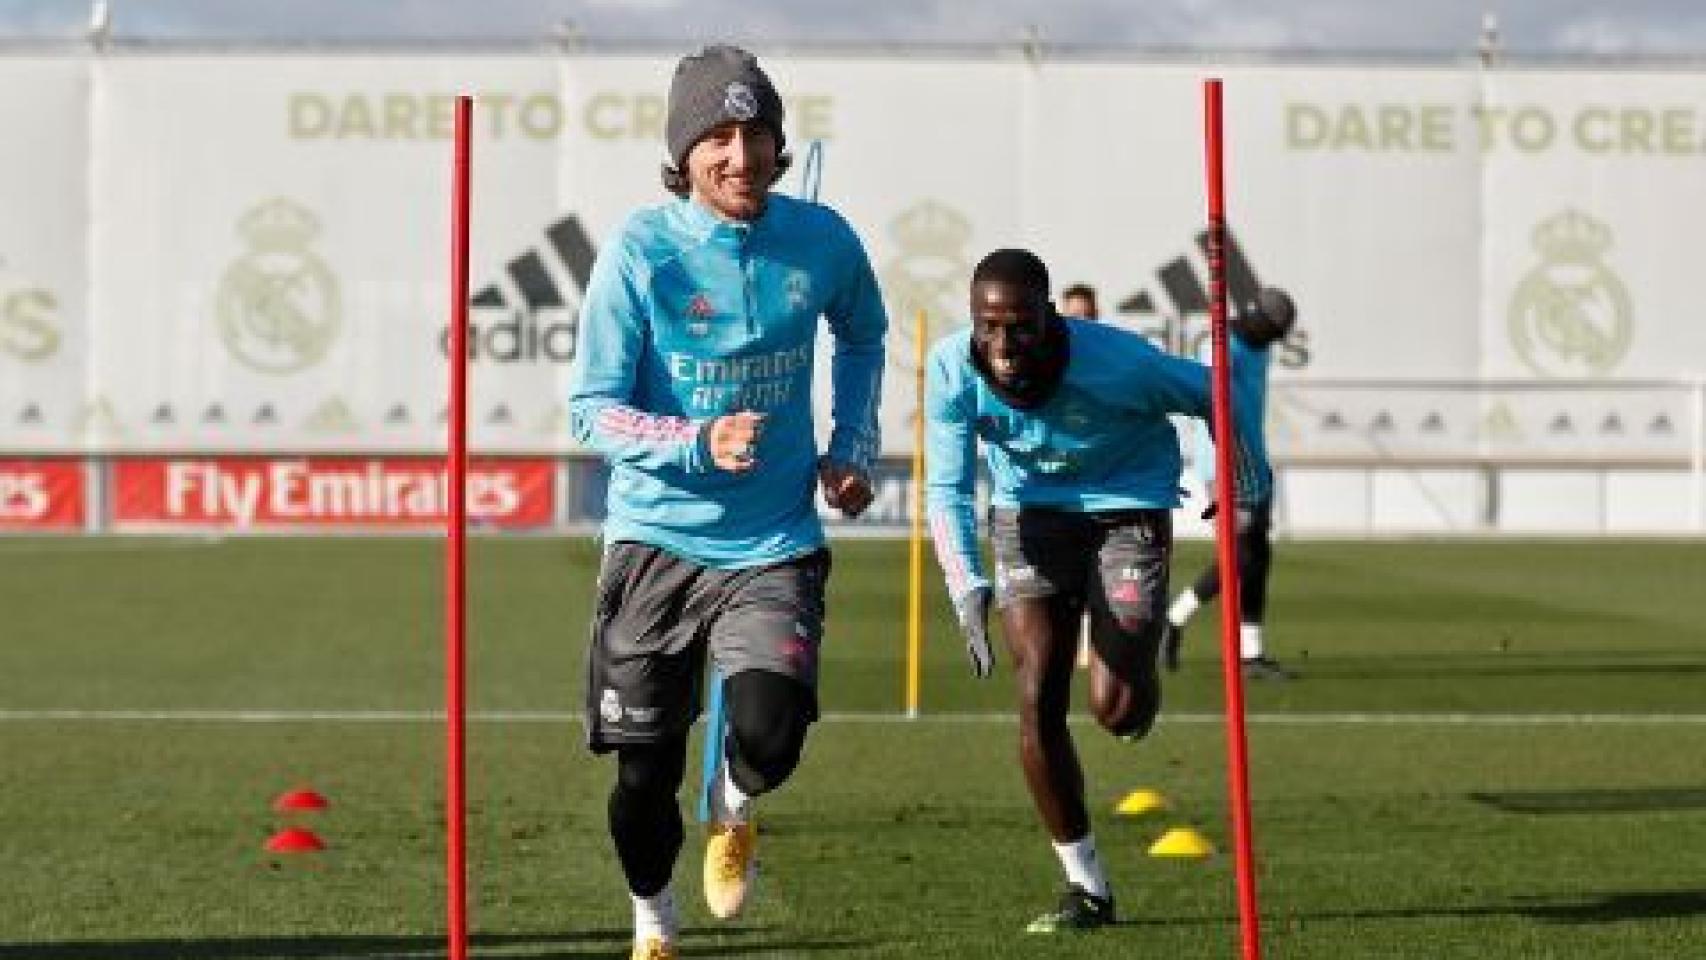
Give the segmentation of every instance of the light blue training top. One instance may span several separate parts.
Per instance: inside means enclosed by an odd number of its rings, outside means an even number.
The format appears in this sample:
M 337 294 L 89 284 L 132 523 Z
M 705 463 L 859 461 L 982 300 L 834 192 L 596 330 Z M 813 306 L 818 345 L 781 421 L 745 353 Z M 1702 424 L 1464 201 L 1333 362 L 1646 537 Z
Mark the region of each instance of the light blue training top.
M 585 293 L 569 409 L 574 439 L 605 456 L 612 465 L 604 537 L 647 543 L 707 566 L 730 569 L 773 563 L 813 551 L 825 540 L 814 505 L 817 457 L 812 410 L 814 350 L 820 315 L 833 335 L 830 459 L 867 472 L 879 449 L 878 414 L 887 317 L 867 255 L 850 226 L 830 208 L 771 192 L 760 216 L 749 224 L 724 221 L 692 199 L 677 200 L 637 210 L 601 250 Z M 708 447 L 708 424 L 719 416 L 742 410 L 767 414 L 755 453 L 756 469 L 738 475 L 713 466 Z
M 1250 345 L 1229 328 L 1228 347 L 1231 373 L 1240 404 L 1250 405 L 1255 424 L 1265 425 L 1269 372 L 1271 361 L 1271 346 L 1258 348 Z M 1202 482 L 1206 495 L 1212 498 L 1216 472 L 1215 456 L 1211 438 L 1205 422 L 1199 420 L 1193 428 L 1193 469 Z M 1205 362 L 1211 362 L 1212 342 L 1204 339 L 1198 358 Z
M 940 340 L 930 352 L 926 385 L 927 446 L 925 451 L 930 530 L 953 598 L 989 583 L 977 545 L 975 507 L 976 443 L 981 440 L 992 483 L 991 504 L 997 507 L 1043 507 L 1083 512 L 1179 506 L 1182 459 L 1170 414 L 1210 417 L 1210 370 L 1199 362 L 1163 353 L 1140 335 L 1111 325 L 1067 318 L 1069 360 L 1060 385 L 1042 406 L 1026 411 L 1010 406 L 990 389 L 971 362 L 969 327 Z M 1268 495 L 1272 480 L 1258 422 L 1250 416 L 1250 405 L 1240 397 L 1234 400 L 1238 502 L 1254 502 Z

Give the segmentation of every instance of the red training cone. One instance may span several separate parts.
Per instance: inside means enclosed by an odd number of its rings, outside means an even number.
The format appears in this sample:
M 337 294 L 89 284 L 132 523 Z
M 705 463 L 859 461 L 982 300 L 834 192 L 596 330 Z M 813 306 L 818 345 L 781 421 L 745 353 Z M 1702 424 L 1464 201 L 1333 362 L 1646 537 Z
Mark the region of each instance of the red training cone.
M 295 853 L 319 851 L 325 849 L 325 843 L 315 834 L 309 830 L 301 828 L 287 828 L 274 834 L 266 841 L 265 848 L 268 852 L 279 853 Z
M 274 809 L 278 812 L 311 811 L 324 810 L 330 805 L 325 796 L 311 789 L 304 789 L 291 790 L 279 796 L 274 803 Z

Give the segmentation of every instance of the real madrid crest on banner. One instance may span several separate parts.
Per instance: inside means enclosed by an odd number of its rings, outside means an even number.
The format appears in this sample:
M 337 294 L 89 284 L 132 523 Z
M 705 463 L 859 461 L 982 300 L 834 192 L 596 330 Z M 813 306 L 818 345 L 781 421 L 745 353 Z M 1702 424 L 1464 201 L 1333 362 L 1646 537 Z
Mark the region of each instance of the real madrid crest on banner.
M 971 235 L 970 221 L 960 212 L 939 202 L 928 200 L 913 205 L 890 222 L 889 231 L 900 251 L 882 266 L 879 278 L 887 298 L 892 328 L 902 335 L 905 348 L 890 351 L 890 356 L 910 357 L 918 314 L 923 311 L 929 325 L 925 341 L 932 342 L 942 333 L 965 320 L 966 286 L 970 269 L 965 250 Z M 923 358 L 914 358 L 905 368 L 913 369 Z
M 342 326 L 338 284 L 324 263 L 308 246 L 320 230 L 317 218 L 303 206 L 279 197 L 258 205 L 240 219 L 237 230 L 251 248 L 226 269 L 217 290 L 216 305 L 220 337 L 237 361 L 267 373 L 290 373 L 309 366 L 323 358 Z
M 1533 231 L 1533 244 L 1543 259 L 1517 285 L 1507 314 L 1513 346 L 1523 362 L 1541 376 L 1601 376 L 1611 372 L 1628 351 L 1632 334 L 1632 309 L 1627 289 L 1601 258 L 1613 242 L 1609 228 L 1578 210 L 1568 209 L 1539 224 Z

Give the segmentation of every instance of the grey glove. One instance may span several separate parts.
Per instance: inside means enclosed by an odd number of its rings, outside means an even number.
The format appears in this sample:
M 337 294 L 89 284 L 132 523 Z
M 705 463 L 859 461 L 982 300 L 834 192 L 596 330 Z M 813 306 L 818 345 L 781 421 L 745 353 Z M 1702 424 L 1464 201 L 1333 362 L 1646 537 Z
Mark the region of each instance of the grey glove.
M 974 588 L 954 601 L 956 611 L 965 640 L 967 653 L 975 676 L 981 679 L 990 677 L 993 667 L 993 655 L 988 636 L 987 621 L 992 599 L 991 589 L 985 585 Z

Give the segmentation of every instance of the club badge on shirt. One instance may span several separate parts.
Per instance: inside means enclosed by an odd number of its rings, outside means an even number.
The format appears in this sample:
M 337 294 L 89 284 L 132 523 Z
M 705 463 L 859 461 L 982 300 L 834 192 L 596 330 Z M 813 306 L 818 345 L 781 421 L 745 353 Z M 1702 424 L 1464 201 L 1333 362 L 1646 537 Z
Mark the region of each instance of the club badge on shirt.
M 696 336 L 703 336 L 709 333 L 710 327 L 710 321 L 715 315 L 716 311 L 709 298 L 705 293 L 701 292 L 695 294 L 689 302 L 686 311 L 689 318 L 686 329 L 689 334 Z

